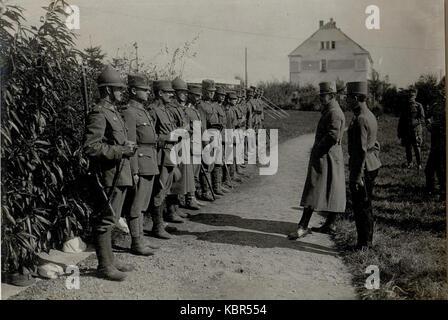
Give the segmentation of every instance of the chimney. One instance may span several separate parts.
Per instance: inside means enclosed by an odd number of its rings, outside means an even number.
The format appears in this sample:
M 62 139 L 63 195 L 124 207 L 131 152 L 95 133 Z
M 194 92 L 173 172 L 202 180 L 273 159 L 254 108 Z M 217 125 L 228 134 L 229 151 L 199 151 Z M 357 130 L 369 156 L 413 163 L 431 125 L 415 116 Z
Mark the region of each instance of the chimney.
M 324 24 L 324 22 L 325 21 L 321 20 L 319 22 L 319 28 L 322 28 Z

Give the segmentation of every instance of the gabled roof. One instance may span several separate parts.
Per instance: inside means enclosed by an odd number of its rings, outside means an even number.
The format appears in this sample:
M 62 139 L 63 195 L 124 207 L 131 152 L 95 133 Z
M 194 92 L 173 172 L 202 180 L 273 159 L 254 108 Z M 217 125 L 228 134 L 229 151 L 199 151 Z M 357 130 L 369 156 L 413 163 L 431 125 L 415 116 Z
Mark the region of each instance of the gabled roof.
M 370 62 L 373 63 L 373 61 L 371 57 L 370 52 L 365 49 L 352 39 L 344 33 L 341 29 L 336 27 L 336 22 L 331 19 L 330 20 L 330 21 L 323 25 L 310 36 L 305 40 L 287 56 L 300 56 L 300 49 L 312 38 L 318 33 L 323 30 L 334 29 L 335 29 L 341 33 L 342 35 L 353 43 L 359 48 L 361 52 L 359 53 L 363 53 L 367 54 Z

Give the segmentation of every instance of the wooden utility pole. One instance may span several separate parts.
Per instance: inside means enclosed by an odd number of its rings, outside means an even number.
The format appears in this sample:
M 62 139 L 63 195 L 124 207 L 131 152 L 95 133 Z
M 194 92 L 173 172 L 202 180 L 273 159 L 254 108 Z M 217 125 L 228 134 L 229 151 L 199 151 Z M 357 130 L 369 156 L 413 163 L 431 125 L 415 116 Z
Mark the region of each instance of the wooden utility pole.
M 247 89 L 248 84 L 248 80 L 247 65 L 247 46 L 245 49 L 245 89 Z
M 134 44 L 135 49 L 136 61 L 136 71 L 138 74 L 138 66 L 139 68 L 138 61 L 138 46 L 136 41 Z

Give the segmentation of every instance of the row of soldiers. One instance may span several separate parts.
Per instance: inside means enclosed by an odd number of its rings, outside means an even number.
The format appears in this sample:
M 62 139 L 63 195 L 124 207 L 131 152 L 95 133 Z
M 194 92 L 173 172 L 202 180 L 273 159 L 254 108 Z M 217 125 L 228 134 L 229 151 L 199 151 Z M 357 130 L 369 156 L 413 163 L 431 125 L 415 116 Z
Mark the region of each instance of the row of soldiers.
M 216 86 L 213 80 L 205 80 L 200 84 L 188 84 L 180 78 L 154 81 L 152 89 L 144 76 L 137 74 L 129 75 L 127 86 L 122 80 L 118 72 L 108 65 L 97 79 L 100 98 L 87 117 L 84 150 L 90 160 L 91 174 L 99 191 L 94 207 L 93 227 L 99 275 L 110 280 L 121 281 L 126 278 L 125 272 L 132 271 L 134 266 L 122 263 L 114 257 L 112 249 L 112 228 L 122 215 L 126 218 L 132 238 L 130 252 L 137 255 L 150 256 L 159 247 L 144 240 L 143 225 L 145 212 L 151 216 L 153 222 L 152 235 L 162 239 L 171 239 L 169 222 L 182 223 L 187 215 L 179 210 L 180 205 L 197 211 L 204 203 L 199 201 L 212 201 L 222 196 L 247 176 L 244 164 L 204 164 L 194 164 L 174 163 L 170 156 L 171 150 L 180 140 L 172 134 L 177 129 L 185 129 L 192 135 L 194 121 L 201 121 L 201 131 L 210 130 L 223 134 L 224 129 L 258 129 L 263 127 L 264 113 L 261 98 L 263 91 L 253 87 L 234 91 Z M 129 101 L 124 107 L 120 107 L 125 88 L 128 92 Z M 151 88 L 156 99 L 148 104 Z M 201 150 L 210 141 L 200 141 Z M 197 142 L 191 141 L 191 151 Z M 197 155 L 191 154 L 191 159 Z

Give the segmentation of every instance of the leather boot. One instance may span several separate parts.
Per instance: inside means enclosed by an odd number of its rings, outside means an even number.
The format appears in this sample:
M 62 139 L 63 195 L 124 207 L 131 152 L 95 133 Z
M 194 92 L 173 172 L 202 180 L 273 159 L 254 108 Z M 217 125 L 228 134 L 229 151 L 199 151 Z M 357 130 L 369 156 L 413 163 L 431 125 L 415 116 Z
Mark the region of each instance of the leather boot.
M 335 232 L 335 228 L 333 225 L 336 218 L 336 214 L 334 213 L 328 213 L 328 215 L 324 223 L 319 227 L 315 227 L 311 228 L 311 230 L 319 233 L 329 234 L 333 234 Z
M 164 220 L 168 222 L 178 223 L 182 223 L 185 221 L 180 217 L 178 216 L 176 212 L 176 203 L 177 197 L 170 194 L 167 198 L 166 202 L 167 208 L 166 212 L 164 215 Z
M 164 239 L 171 239 L 173 235 L 171 235 L 165 231 L 165 229 L 162 216 L 163 216 L 163 206 L 157 206 L 153 208 L 151 215 L 152 215 L 153 223 L 153 227 L 152 231 L 153 235 L 159 238 Z
M 213 190 L 215 195 L 220 195 L 220 196 L 224 195 L 224 194 L 221 189 L 222 173 L 222 167 L 216 165 L 212 172 L 212 184 Z
M 109 254 L 111 262 L 119 271 L 124 272 L 130 272 L 135 270 L 134 266 L 130 264 L 124 263 L 117 259 L 114 254 L 113 251 L 112 247 L 111 250 L 110 249 Z M 108 238 L 111 238 L 111 233 L 109 233 Z M 112 241 L 111 239 L 109 240 Z
M 188 214 L 184 212 L 179 209 L 179 205 L 175 205 L 176 209 L 176 213 L 179 217 L 184 218 L 188 218 Z M 186 208 L 186 204 L 185 203 L 184 208 Z
M 197 203 L 195 198 L 192 193 L 187 193 L 185 197 L 186 208 L 192 210 L 198 210 L 200 209 L 198 203 Z
M 95 248 L 98 261 L 98 265 L 97 270 L 99 276 L 108 280 L 115 281 L 121 281 L 125 280 L 126 276 L 124 272 L 118 270 L 114 265 L 112 259 L 113 255 L 112 251 L 111 234 L 111 229 L 105 232 L 97 233 L 95 237 Z
M 143 229 L 144 224 L 143 223 L 144 219 L 144 215 L 143 214 L 139 217 L 140 221 L 140 231 L 139 235 L 140 235 L 142 239 L 140 240 L 143 242 L 144 246 L 148 247 L 152 249 L 160 249 L 160 246 L 155 244 L 149 243 L 146 240 L 145 242 L 144 233 L 144 227 Z
M 138 236 L 139 237 L 132 237 L 131 249 L 130 251 L 132 254 L 144 256 L 149 256 L 154 255 L 154 251 L 147 247 L 146 247 L 143 241 L 142 237 Z

